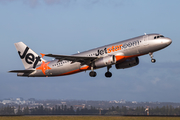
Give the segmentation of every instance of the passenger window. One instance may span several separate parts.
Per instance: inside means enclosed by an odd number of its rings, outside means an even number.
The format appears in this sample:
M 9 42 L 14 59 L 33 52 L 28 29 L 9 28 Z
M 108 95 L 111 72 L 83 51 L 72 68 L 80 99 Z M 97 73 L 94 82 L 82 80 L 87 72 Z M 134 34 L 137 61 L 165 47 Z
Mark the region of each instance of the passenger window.
M 156 36 L 153 38 L 156 39 Z
M 158 39 L 160 36 L 157 36 Z

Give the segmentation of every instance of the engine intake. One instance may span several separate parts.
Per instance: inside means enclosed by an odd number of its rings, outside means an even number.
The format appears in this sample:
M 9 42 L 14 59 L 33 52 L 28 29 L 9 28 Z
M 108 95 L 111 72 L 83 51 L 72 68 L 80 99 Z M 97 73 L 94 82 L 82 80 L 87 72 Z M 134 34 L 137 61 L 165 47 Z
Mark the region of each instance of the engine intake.
M 131 67 L 135 66 L 139 64 L 139 58 L 137 57 L 129 59 L 128 59 L 123 62 L 119 63 L 118 63 L 115 65 L 116 69 L 122 69 Z

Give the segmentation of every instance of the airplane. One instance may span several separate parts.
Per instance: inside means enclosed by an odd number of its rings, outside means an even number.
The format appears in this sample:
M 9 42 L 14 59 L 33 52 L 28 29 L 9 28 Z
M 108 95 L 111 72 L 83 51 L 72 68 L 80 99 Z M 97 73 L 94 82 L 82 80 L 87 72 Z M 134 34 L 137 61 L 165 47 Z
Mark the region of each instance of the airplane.
M 111 65 L 115 65 L 116 69 L 122 69 L 129 68 L 135 66 L 139 64 L 139 58 L 137 57 L 147 54 L 149 54 L 151 58 L 151 62 L 154 63 L 157 61 L 153 58 L 153 53 L 164 48 L 168 46 L 172 43 L 171 39 L 160 34 L 148 34 L 144 33 L 146 34 L 140 36 L 129 39 L 111 44 L 100 47 L 79 53 L 71 55 L 46 54 L 44 54 L 40 53 L 42 57 L 41 57 L 32 50 L 22 42 L 15 43 L 15 46 L 22 61 L 25 68 L 25 70 L 13 70 L 8 72 L 18 73 L 17 74 L 17 76 L 34 77 L 45 77 L 60 76 L 69 75 L 77 73 L 84 71 L 90 70 L 89 75 L 90 77 L 94 77 L 98 74 L 93 70 L 98 69 L 103 67 L 107 67 L 107 71 L 104 75 L 108 78 L 112 77 L 112 73 L 108 70 L 113 66 Z M 45 56 L 54 58 L 55 59 L 51 61 L 47 61 L 42 58 Z

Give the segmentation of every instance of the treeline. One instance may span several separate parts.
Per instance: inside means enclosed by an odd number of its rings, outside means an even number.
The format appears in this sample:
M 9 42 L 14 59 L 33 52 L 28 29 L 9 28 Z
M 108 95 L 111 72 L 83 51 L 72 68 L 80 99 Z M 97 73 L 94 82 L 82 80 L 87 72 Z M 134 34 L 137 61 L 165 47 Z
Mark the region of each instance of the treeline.
M 0 115 L 15 115 L 14 108 L 15 107 L 8 106 L 0 108 Z
M 143 107 L 129 108 L 122 106 L 121 109 L 118 105 L 115 109 L 115 107 L 109 108 L 108 112 L 105 114 L 114 115 L 147 115 L 147 111 L 144 110 L 147 109 Z M 180 107 L 175 108 L 171 106 L 164 106 L 160 108 L 159 107 L 153 108 L 149 108 L 149 115 L 180 115 Z
M 144 107 L 128 108 L 124 106 L 120 107 L 119 106 L 115 107 L 112 106 L 112 107 L 106 110 L 99 109 L 94 107 L 88 108 L 90 109 L 86 108 L 81 109 L 77 108 L 76 110 L 72 107 L 74 106 L 68 107 L 65 105 L 66 106 L 61 105 L 63 106 L 56 106 L 51 108 L 47 108 L 42 106 L 40 106 L 33 108 L 25 107 L 21 108 L 20 105 L 16 110 L 15 107 L 9 106 L 4 107 L 0 108 L 0 115 L 146 115 L 146 112 Z M 171 106 L 164 106 L 160 108 L 159 107 L 153 108 L 149 108 L 149 115 L 180 115 L 180 108 L 175 108 Z
M 39 106 L 34 108 L 24 107 L 22 109 L 19 105 L 18 109 L 15 110 L 15 108 L 10 106 L 0 108 L 0 115 L 95 115 L 99 114 L 99 110 L 94 107 L 89 108 L 91 109 L 85 108 L 82 109 L 78 108 L 75 110 L 74 109 L 72 106 L 68 108 L 66 105 L 62 106 L 56 106 L 51 108 L 47 108 L 42 106 Z

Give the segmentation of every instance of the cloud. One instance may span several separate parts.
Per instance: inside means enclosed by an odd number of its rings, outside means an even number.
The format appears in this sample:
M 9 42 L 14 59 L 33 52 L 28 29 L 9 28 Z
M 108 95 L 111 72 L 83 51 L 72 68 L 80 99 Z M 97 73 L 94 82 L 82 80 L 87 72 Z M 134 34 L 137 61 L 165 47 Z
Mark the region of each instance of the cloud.
M 152 84 L 156 85 L 156 83 L 160 81 L 160 78 L 156 78 L 150 82 L 152 82 Z
M 33 8 L 38 6 L 39 5 L 43 4 L 44 3 L 48 5 L 63 4 L 70 4 L 68 3 L 73 2 L 77 0 L 42 0 L 44 1 L 36 0 L 21 0 L 19 1 L 25 4 L 31 6 L 29 7 L 33 7 Z M 11 2 L 15 2 L 16 1 L 17 3 L 17 0 L 0 0 L 0 3 L 3 4 L 7 4 Z
M 2 4 L 6 4 L 10 2 L 14 2 L 16 0 L 0 0 L 1 5 Z
M 118 6 L 122 5 L 123 1 L 124 0 L 92 0 L 82 1 L 84 2 L 77 0 L 41 0 L 43 1 L 37 0 L 20 0 L 20 2 L 22 2 L 27 5 L 28 5 L 33 8 L 43 4 L 50 5 L 65 5 L 65 6 L 75 2 L 78 3 L 82 4 L 83 6 L 87 4 L 92 6 L 93 5 L 99 4 L 106 5 L 112 5 L 117 7 Z M 5 4 L 3 3 L 7 4 L 11 2 L 15 2 L 15 1 L 17 2 L 18 0 L 0 0 L 0 3 Z M 83 4 L 84 3 L 86 4 Z
M 37 0 L 26 0 L 22 2 L 24 2 L 24 3 L 34 8 L 35 7 L 39 6 L 37 5 L 42 5 L 44 2 L 46 5 L 50 5 L 63 4 L 68 4 L 72 1 L 76 1 L 74 0 L 45 0 L 41 1 Z
M 23 3 L 31 6 L 31 7 L 35 7 L 40 4 L 38 0 L 24 0 Z
M 44 0 L 45 3 L 49 5 L 56 4 L 68 3 L 72 1 L 76 1 L 74 0 Z

